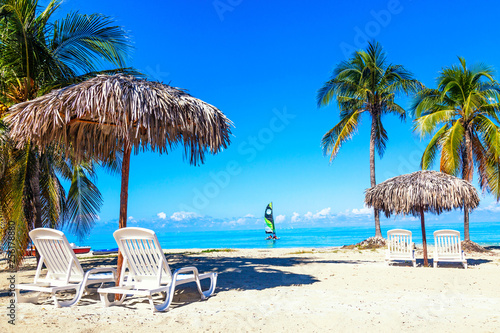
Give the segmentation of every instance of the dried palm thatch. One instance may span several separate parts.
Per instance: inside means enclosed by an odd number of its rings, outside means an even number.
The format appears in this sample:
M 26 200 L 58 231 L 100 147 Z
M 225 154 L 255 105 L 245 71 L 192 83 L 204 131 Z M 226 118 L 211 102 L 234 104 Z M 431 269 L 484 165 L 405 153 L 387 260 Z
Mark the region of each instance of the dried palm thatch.
M 89 155 L 102 159 L 107 159 L 117 151 L 122 150 L 126 141 L 137 151 L 149 149 L 163 153 L 179 144 L 183 145 L 191 163 L 203 162 L 205 151 L 215 153 L 229 144 L 231 122 L 222 112 L 215 107 L 191 96 L 183 90 L 159 83 L 118 74 L 113 76 L 101 75 L 78 84 L 54 91 L 30 101 L 13 105 L 6 119 L 11 128 L 11 134 L 21 146 L 30 141 L 42 148 L 57 140 L 72 147 L 77 158 Z
M 385 181 L 365 191 L 365 202 L 367 206 L 383 211 L 387 217 L 393 214 L 398 214 L 420 216 L 421 208 L 426 212 L 430 212 L 438 214 L 458 208 L 462 208 L 471 210 L 479 205 L 479 197 L 476 190 L 473 185 L 466 181 L 440 172 L 425 170 L 392 178 Z
M 460 208 L 471 210 L 475 208 L 479 205 L 479 197 L 475 188 L 468 182 L 459 178 L 439 172 L 424 170 L 391 178 L 365 191 L 365 202 L 367 206 L 384 212 L 387 218 L 392 214 L 402 214 L 407 215 L 420 216 L 421 220 L 422 235 L 424 254 L 424 265 L 428 267 L 427 249 L 425 227 L 424 212 L 430 212 L 438 214 L 444 211 L 449 211 L 453 209 Z

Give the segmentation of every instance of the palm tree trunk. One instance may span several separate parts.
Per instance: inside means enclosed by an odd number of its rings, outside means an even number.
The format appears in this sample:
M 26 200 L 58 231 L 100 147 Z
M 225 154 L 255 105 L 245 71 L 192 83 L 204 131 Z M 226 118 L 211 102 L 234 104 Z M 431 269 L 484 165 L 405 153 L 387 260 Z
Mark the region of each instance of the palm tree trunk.
M 420 207 L 421 225 L 422 235 L 423 247 L 424 263 L 424 267 L 428 267 L 428 255 L 427 251 L 426 234 L 425 225 L 424 212 L 422 207 Z
M 467 208 L 465 206 L 464 209 L 464 241 L 470 241 L 469 224 L 469 212 Z
M 124 149 L 122 165 L 121 185 L 120 204 L 119 228 L 125 228 L 127 223 L 128 194 L 129 174 L 130 163 L 131 149 L 130 143 L 126 140 L 124 144 Z M 118 256 L 117 269 L 116 285 L 118 286 L 120 279 L 121 272 L 123 263 L 123 256 L 119 250 Z M 122 295 L 115 294 L 115 300 L 119 300 Z
M 474 167 L 473 164 L 472 147 L 470 131 L 467 128 L 465 131 L 465 149 L 462 157 L 463 161 L 462 178 L 467 181 L 472 182 L 473 178 L 473 171 Z M 469 224 L 469 212 L 468 207 L 464 207 L 464 241 L 470 241 Z
M 370 140 L 370 177 L 371 187 L 376 186 L 375 169 L 375 146 L 376 124 L 376 116 L 372 115 L 372 122 Z M 374 208 L 375 231 L 375 237 L 382 237 L 382 233 L 381 231 L 379 211 Z
M 34 172 L 33 176 L 31 180 L 32 184 L 31 185 L 33 191 L 34 199 L 35 216 L 34 229 L 43 227 L 42 222 L 42 208 L 40 194 L 40 166 L 39 155 L 33 152 L 35 165 L 34 168 Z M 36 250 L 36 259 L 38 264 L 40 257 L 38 250 Z

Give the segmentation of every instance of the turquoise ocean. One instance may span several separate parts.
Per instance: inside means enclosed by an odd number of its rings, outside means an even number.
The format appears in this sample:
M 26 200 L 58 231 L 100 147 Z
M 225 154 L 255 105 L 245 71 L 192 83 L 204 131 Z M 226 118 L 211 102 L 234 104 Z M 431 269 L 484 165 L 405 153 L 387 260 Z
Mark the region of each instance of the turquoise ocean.
M 283 248 L 312 247 L 316 248 L 339 246 L 354 244 L 374 235 L 374 225 L 355 226 L 346 225 L 341 226 L 314 228 L 300 228 L 277 230 L 277 235 L 281 238 L 276 241 L 265 240 L 266 235 L 263 229 L 255 230 L 192 231 L 180 231 L 176 232 L 170 231 L 155 230 L 163 249 L 181 249 L 198 248 L 203 249 L 214 248 Z M 471 240 L 485 246 L 500 246 L 500 222 L 470 222 Z M 75 237 L 66 233 L 69 241 L 81 246 L 91 246 L 92 250 L 116 248 L 116 244 L 111 233 L 93 232 L 85 240 L 79 240 Z M 385 238 L 387 230 L 401 228 L 413 231 L 413 240 L 417 245 L 423 242 L 419 222 L 408 223 L 395 225 L 387 224 L 382 225 L 382 232 Z M 459 223 L 437 224 L 426 225 L 427 244 L 434 244 L 433 231 L 443 229 L 451 229 L 460 231 L 463 240 L 463 224 Z

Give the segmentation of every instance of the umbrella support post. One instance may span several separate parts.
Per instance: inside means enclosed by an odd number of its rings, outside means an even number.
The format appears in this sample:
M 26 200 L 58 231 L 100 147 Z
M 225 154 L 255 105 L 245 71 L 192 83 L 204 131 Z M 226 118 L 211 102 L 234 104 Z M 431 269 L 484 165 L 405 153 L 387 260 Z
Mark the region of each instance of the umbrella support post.
M 127 223 L 128 194 L 129 174 L 130 165 L 131 147 L 130 143 L 126 140 L 124 144 L 124 149 L 122 165 L 121 183 L 120 206 L 119 224 L 119 228 L 125 228 Z M 118 253 L 117 269 L 117 273 L 115 285 L 118 286 L 122 269 L 123 261 L 123 257 L 120 251 Z M 120 300 L 122 295 L 116 294 L 115 296 L 115 300 Z
M 428 256 L 427 251 L 426 234 L 425 227 L 424 212 L 422 207 L 420 208 L 421 222 L 422 237 L 423 245 L 424 265 L 424 267 L 428 267 Z

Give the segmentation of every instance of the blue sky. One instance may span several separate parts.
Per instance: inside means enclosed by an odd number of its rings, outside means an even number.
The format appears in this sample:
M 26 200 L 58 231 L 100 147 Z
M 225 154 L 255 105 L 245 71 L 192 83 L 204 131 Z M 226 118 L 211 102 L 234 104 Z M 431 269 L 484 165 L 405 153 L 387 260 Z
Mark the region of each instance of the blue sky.
M 330 225 L 342 223 L 373 223 L 370 211 L 363 207 L 364 190 L 369 187 L 369 118 L 364 118 L 357 134 L 342 149 L 332 165 L 321 153 L 320 139 L 339 119 L 336 105 L 317 109 L 316 92 L 329 77 L 333 68 L 356 49 L 365 48 L 367 40 L 375 39 L 383 45 L 390 62 L 403 65 L 427 86 L 434 87 L 438 71 L 444 66 L 456 65 L 459 54 L 471 64 L 481 62 L 500 68 L 498 22 L 498 3 L 491 1 L 470 2 L 466 1 L 315 1 L 308 4 L 302 1 L 251 1 L 245 0 L 169 1 L 65 0 L 59 14 L 77 10 L 82 13 L 102 13 L 112 17 L 129 32 L 135 49 L 129 63 L 154 79 L 190 90 L 191 94 L 218 107 L 235 123 L 229 149 L 208 158 L 203 166 L 192 167 L 183 159 L 182 148 L 168 154 L 142 153 L 132 157 L 131 163 L 128 212 L 130 223 L 157 227 L 216 228 L 264 228 L 262 217 L 268 202 L 273 201 L 278 222 L 284 227 L 303 225 Z M 376 160 L 377 181 L 418 170 L 420 157 L 427 141 L 412 133 L 412 118 L 403 124 L 396 117 L 388 116 L 383 119 L 389 138 L 385 157 Z M 98 184 L 104 198 L 99 225 L 118 223 L 120 178 L 100 171 Z M 470 216 L 472 221 L 498 221 L 499 206 L 490 195 L 483 195 L 480 208 Z M 462 216 L 460 212 L 443 215 L 438 219 L 459 221 Z M 403 97 L 399 103 L 407 108 L 410 100 Z

